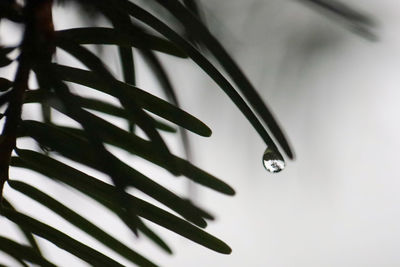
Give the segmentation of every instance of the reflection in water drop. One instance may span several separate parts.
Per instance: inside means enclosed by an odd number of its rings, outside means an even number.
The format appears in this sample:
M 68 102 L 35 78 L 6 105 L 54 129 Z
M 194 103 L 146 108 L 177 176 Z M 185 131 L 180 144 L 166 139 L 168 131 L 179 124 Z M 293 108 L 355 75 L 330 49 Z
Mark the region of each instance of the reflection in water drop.
M 279 172 L 285 168 L 285 163 L 281 155 L 280 155 L 274 151 L 268 148 L 267 148 L 264 153 L 263 158 L 263 164 L 266 170 L 272 173 L 276 173 Z

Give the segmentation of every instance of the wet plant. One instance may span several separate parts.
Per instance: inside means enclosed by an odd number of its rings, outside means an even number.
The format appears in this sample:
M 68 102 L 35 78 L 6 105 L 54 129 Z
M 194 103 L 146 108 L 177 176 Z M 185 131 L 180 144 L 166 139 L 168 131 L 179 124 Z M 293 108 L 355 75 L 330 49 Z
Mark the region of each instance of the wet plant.
M 43 255 L 36 239 L 41 237 L 93 266 L 122 266 L 120 263 L 57 229 L 14 208 L 2 191 L 5 184 L 49 209 L 132 263 L 141 266 L 156 266 L 160 264 L 143 256 L 75 211 L 36 187 L 9 176 L 9 168 L 25 168 L 71 188 L 92 199 L 119 218 L 134 234 L 146 236 L 167 253 L 172 253 L 171 247 L 147 225 L 149 221 L 216 252 L 228 254 L 232 251 L 226 243 L 203 230 L 214 217 L 207 211 L 183 197 L 162 186 L 115 155 L 108 147 L 116 147 L 154 164 L 175 176 L 183 176 L 198 184 L 230 196 L 235 194 L 234 189 L 222 180 L 197 167 L 187 158 L 172 154 L 160 132 L 180 132 L 184 146 L 188 147 L 187 131 L 206 137 L 211 136 L 211 129 L 203 122 L 181 109 L 173 86 L 166 71 L 167 66 L 158 58 L 161 53 L 191 61 L 210 77 L 245 116 L 267 147 L 263 160 L 266 169 L 276 173 L 285 167 L 284 157 L 292 159 L 293 153 L 285 135 L 258 93 L 234 60 L 202 21 L 197 2 L 193 0 L 153 0 L 132 2 L 127 0 L 32 0 L 20 1 L 9 0 L 0 2 L 0 19 L 12 21 L 23 29 L 22 41 L 15 46 L 0 46 L 0 68 L 17 67 L 12 79 L 0 78 L 0 105 L 4 111 L 1 116 L 3 126 L 0 138 L 0 185 L 2 202 L 1 215 L 16 225 L 25 236 L 27 244 L 21 244 L 0 234 L 0 249 L 25 267 L 28 262 L 42 266 L 56 266 Z M 71 4 L 79 6 L 87 16 L 104 18 L 107 27 L 82 27 L 59 30 L 54 28 L 53 7 L 60 4 L 62 8 Z M 140 54 L 149 64 L 155 78 L 159 81 L 168 101 L 159 98 L 136 86 L 135 54 Z M 370 22 L 342 5 L 333 7 L 321 1 L 307 1 L 356 25 Z M 114 74 L 107 66 L 102 57 L 100 46 L 113 46 L 118 49 L 121 78 Z M 27 104 L 40 105 L 41 119 L 29 120 L 24 118 L 23 108 Z M 80 95 L 71 89 L 75 86 L 80 86 L 81 90 L 91 90 L 108 96 L 110 101 Z M 96 170 L 109 178 L 109 183 L 83 171 L 69 162 L 75 162 Z M 76 127 L 54 121 L 52 116 L 53 112 L 59 112 L 76 123 Z M 161 204 L 156 206 L 126 191 L 132 187 Z M 73 57 L 81 67 L 65 63 L 56 56 L 61 51 Z M 29 149 L 18 146 L 22 138 L 34 140 L 38 149 Z M 107 120 L 110 115 L 126 121 L 126 129 L 117 126 Z M 139 128 L 147 138 L 136 133 Z M 30 87 L 32 79 L 38 87 Z M 110 100 L 117 99 L 118 105 Z

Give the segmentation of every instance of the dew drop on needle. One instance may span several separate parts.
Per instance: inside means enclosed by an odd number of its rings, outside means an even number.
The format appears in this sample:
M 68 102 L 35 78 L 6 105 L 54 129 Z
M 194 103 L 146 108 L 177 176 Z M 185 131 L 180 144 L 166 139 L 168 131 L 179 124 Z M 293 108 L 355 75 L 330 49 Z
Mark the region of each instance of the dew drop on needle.
M 285 168 L 285 162 L 282 157 L 281 155 L 269 148 L 267 148 L 264 153 L 263 156 L 263 164 L 266 170 L 272 173 L 276 173 L 279 172 Z

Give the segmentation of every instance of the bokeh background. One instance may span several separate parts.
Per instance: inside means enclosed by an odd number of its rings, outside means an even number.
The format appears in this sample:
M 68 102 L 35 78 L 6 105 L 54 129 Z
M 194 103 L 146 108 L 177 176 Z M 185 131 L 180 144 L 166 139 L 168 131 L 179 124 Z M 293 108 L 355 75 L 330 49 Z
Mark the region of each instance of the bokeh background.
M 32 183 L 63 202 L 73 205 L 77 210 L 145 255 L 164 266 L 194 266 L 315 267 L 400 266 L 400 193 L 399 151 L 400 147 L 400 42 L 400 2 L 396 0 L 351 0 L 346 3 L 372 16 L 376 22 L 377 41 L 372 42 L 350 32 L 341 21 L 333 19 L 296 0 L 202 0 L 202 10 L 208 26 L 234 57 L 272 110 L 287 134 L 296 152 L 296 161 L 287 161 L 287 168 L 279 174 L 270 174 L 263 168 L 261 159 L 265 146 L 252 127 L 234 105 L 198 67 L 187 61 L 160 55 L 167 66 L 184 109 L 206 122 L 214 130 L 210 139 L 190 135 L 194 163 L 234 186 L 237 192 L 235 197 L 227 197 L 200 187 L 190 190 L 193 199 L 216 215 L 217 221 L 210 223 L 208 230 L 231 245 L 233 252 L 229 257 L 215 253 L 155 226 L 156 231 L 167 240 L 175 252 L 173 256 L 166 255 L 143 238 L 137 239 L 127 229 L 108 213 L 77 193 L 31 173 L 18 170 L 13 173 L 13 177 Z M 118 259 L 114 254 L 55 215 L 6 187 L 6 194 L 18 208 L 34 217 L 43 219 L 74 237 Z M 186 180 L 171 178 L 165 171 L 115 150 L 122 157 L 131 159 L 133 165 L 159 182 L 183 194 L 189 193 Z M 40 239 L 48 257 L 61 266 L 86 266 L 83 262 Z M 138 57 L 138 86 L 158 95 L 163 96 L 146 66 Z M 56 27 L 61 28 L 80 25 L 82 14 L 69 6 L 69 13 L 55 9 Z M 16 40 L 20 34 L 15 25 L 3 23 L 0 27 L 0 34 Z M 184 154 L 179 141 L 174 135 L 164 135 L 174 152 Z M 1 231 L 22 241 L 12 226 L 2 218 L 0 222 Z M 104 51 L 105 61 L 111 65 L 117 62 L 115 50 Z M 24 118 L 34 117 L 39 108 L 26 106 Z M 0 252 L 0 260 L 11 266 L 18 265 Z M 61 114 L 54 114 L 56 119 L 63 120 Z M 31 145 L 28 140 L 20 146 Z

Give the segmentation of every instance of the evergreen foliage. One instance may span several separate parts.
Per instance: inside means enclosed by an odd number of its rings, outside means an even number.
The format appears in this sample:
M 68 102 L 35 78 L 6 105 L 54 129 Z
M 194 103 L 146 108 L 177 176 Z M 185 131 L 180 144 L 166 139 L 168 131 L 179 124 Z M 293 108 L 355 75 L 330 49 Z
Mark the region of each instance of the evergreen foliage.
M 146 258 L 125 245 L 78 213 L 33 186 L 9 176 L 9 168 L 25 168 L 70 187 L 93 199 L 120 219 L 135 234 L 142 233 L 167 253 L 173 253 L 168 245 L 147 226 L 143 219 L 150 221 L 219 253 L 228 254 L 232 251 L 226 243 L 202 230 L 213 216 L 190 201 L 174 193 L 127 164 L 110 152 L 105 145 L 117 147 L 157 165 L 176 176 L 182 175 L 196 183 L 227 195 L 234 195 L 235 191 L 226 183 L 194 165 L 188 160 L 172 154 L 159 131 L 175 132 L 180 128 L 184 146 L 188 146 L 186 130 L 208 138 L 212 130 L 203 122 L 181 109 L 172 84 L 157 53 L 163 53 L 173 56 L 192 60 L 219 86 L 240 110 L 277 158 L 282 158 L 278 145 L 289 159 L 293 159 L 293 153 L 281 129 L 251 83 L 221 44 L 211 33 L 203 22 L 198 3 L 193 0 L 149 0 L 137 3 L 126 0 L 67 0 L 54 2 L 50 0 L 27 0 L 22 4 L 14 0 L 0 1 L 0 19 L 8 19 L 24 27 L 23 39 L 18 47 L 0 47 L 0 67 L 7 67 L 14 62 L 8 55 L 17 49 L 17 70 L 13 81 L 0 77 L 0 105 L 7 107 L 1 117 L 4 122 L 0 142 L 0 183 L 2 191 L 4 183 L 46 207 L 131 262 L 140 266 L 156 266 L 160 264 Z M 37 236 L 46 239 L 62 249 L 94 266 L 121 266 L 121 264 L 58 230 L 15 209 L 2 193 L 1 215 L 16 224 L 24 234 L 29 245 L 23 245 L 0 235 L 0 250 L 14 258 L 24 267 L 28 262 L 44 266 L 56 266 L 43 256 L 36 240 Z M 75 2 L 93 16 L 104 16 L 109 23 L 109 27 L 88 27 L 55 30 L 53 26 L 52 7 L 57 4 L 66 5 L 70 2 Z M 341 18 L 357 32 L 369 37 L 370 19 L 341 4 L 336 4 L 331 1 L 303 1 Z M 154 75 L 159 81 L 169 101 L 161 99 L 136 86 L 134 51 L 141 54 L 150 65 Z M 112 45 L 118 48 L 123 79 L 118 79 L 105 65 L 100 54 L 93 53 L 86 45 Z M 75 95 L 69 88 L 71 83 L 94 89 L 119 100 L 120 106 L 106 101 Z M 60 156 L 98 170 L 109 177 L 112 185 L 60 161 L 54 155 Z M 24 120 L 21 116 L 23 104 L 36 103 L 41 106 L 43 120 Z M 61 49 L 82 63 L 86 69 L 66 65 L 55 61 L 53 56 L 57 48 Z M 52 119 L 52 110 L 57 110 L 80 124 L 77 128 L 56 124 Z M 127 188 L 135 188 L 174 211 L 177 215 L 128 193 Z M 100 115 L 96 115 L 91 111 L 124 119 L 130 126 L 125 129 L 115 126 Z M 33 150 L 18 148 L 17 139 L 27 137 L 33 139 L 41 149 Z M 184 31 L 178 32 L 172 23 L 164 23 L 172 16 Z M 28 81 L 32 75 L 37 81 L 39 88 L 28 88 Z M 137 127 L 141 129 L 149 139 L 143 138 L 136 134 Z M 160 9 L 164 11 L 155 15 L 148 10 Z M 162 122 L 153 115 L 163 118 Z

